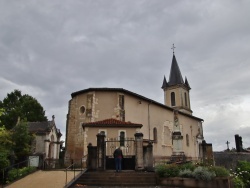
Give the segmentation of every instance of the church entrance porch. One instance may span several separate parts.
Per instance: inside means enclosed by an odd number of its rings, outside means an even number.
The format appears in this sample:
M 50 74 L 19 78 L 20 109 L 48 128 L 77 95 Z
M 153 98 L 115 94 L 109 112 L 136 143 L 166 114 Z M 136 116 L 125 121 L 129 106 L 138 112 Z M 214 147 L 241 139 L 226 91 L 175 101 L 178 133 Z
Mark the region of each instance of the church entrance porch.
M 144 153 L 143 146 L 143 133 L 136 133 L 134 139 L 123 140 L 125 145 L 121 144 L 121 140 L 112 140 L 105 141 L 105 135 L 98 133 L 97 136 L 97 146 L 92 146 L 92 144 L 88 144 L 88 153 L 87 166 L 88 170 L 100 170 L 115 169 L 114 165 L 115 165 L 114 159 L 113 157 L 113 153 L 116 148 L 120 146 L 123 151 L 124 158 L 123 163 L 123 170 L 128 169 L 139 171 L 146 170 L 151 171 L 153 167 L 153 161 L 152 144 L 147 145 L 146 153 Z M 145 162 L 144 160 L 144 156 L 147 156 Z
M 107 141 L 105 141 L 105 155 L 106 153 L 105 160 L 106 170 L 114 170 L 115 168 L 115 163 L 113 154 L 116 148 L 120 147 L 123 153 L 122 168 L 122 170 L 134 170 L 135 168 L 135 140 L 132 138 L 119 139 L 117 138 L 112 138 Z

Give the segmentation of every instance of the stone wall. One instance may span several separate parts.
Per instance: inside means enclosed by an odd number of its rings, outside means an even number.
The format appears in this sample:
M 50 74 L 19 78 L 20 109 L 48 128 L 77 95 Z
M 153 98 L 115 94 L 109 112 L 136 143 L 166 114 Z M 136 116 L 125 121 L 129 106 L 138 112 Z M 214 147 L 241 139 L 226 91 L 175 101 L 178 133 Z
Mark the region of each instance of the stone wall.
M 214 152 L 214 157 L 215 165 L 218 166 L 223 166 L 227 168 L 228 169 L 235 169 L 237 164 L 237 161 L 242 160 L 244 161 L 245 160 L 249 162 L 250 162 L 250 153 L 240 152 Z

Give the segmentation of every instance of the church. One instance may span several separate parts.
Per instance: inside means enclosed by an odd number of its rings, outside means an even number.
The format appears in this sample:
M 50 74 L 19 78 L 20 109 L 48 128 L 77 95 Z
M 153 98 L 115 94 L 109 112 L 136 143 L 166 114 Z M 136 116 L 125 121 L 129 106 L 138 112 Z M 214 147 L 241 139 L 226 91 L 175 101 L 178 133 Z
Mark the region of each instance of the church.
M 164 75 L 162 87 L 164 98 L 164 104 L 160 103 L 141 95 L 122 88 L 89 88 L 77 91 L 72 93 L 68 106 L 67 122 L 66 127 L 66 144 L 65 163 L 67 164 L 73 160 L 79 160 L 88 154 L 88 145 L 98 146 L 97 135 L 102 134 L 105 138 L 105 155 L 112 158 L 112 153 L 116 147 L 121 147 L 125 157 L 132 158 L 135 154 L 135 150 L 133 142 L 137 133 L 141 133 L 143 147 L 145 147 L 150 143 L 152 146 L 153 162 L 173 160 L 177 155 L 178 161 L 181 157 L 189 161 L 198 161 L 202 159 L 203 155 L 201 144 L 204 143 L 203 130 L 203 119 L 192 115 L 190 96 L 190 86 L 187 78 L 183 79 L 181 72 L 174 53 L 173 54 L 170 74 L 168 81 Z

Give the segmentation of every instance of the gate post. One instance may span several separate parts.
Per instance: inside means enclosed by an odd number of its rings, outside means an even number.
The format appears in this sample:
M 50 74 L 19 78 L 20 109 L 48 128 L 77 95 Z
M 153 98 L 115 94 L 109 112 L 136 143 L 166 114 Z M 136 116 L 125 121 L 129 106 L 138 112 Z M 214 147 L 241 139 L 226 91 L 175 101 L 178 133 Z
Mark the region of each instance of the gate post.
M 142 170 L 144 169 L 143 156 L 143 134 L 141 133 L 135 133 L 134 137 L 135 135 L 135 170 L 138 171 Z
M 88 147 L 88 151 L 87 164 L 87 169 L 90 170 L 96 170 L 97 154 L 97 147 L 92 146 L 92 145 L 90 142 L 87 147 Z
M 100 133 L 98 134 L 97 135 L 97 169 L 100 170 L 104 170 L 105 168 L 105 162 L 104 164 L 105 160 L 105 135 L 101 133 Z
M 153 171 L 153 146 L 151 142 L 149 142 L 146 149 L 147 163 L 147 168 L 146 166 L 147 170 L 148 171 Z

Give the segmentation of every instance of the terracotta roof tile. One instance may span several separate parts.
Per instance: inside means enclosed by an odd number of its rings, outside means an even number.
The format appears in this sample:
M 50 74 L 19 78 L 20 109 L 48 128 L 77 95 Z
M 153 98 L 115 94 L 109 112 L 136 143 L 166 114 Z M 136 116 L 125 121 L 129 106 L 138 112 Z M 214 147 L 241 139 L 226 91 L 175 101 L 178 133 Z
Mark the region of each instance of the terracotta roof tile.
M 81 125 L 84 127 L 89 127 L 93 126 L 97 127 L 101 126 L 110 127 L 141 127 L 144 125 L 140 124 L 134 123 L 122 121 L 111 118 L 109 119 L 107 119 L 99 121 L 94 122 L 84 123 Z

